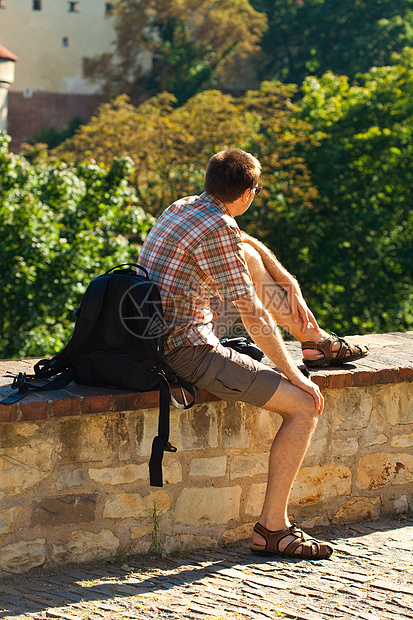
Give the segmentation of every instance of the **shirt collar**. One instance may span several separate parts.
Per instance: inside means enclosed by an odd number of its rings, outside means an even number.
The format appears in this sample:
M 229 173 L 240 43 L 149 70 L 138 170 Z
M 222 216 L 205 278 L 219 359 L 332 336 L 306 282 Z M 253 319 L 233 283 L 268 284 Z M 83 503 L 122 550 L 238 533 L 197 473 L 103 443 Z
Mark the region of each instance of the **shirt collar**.
M 216 198 L 210 194 L 206 193 L 208 192 L 203 192 L 200 197 L 201 198 L 206 202 L 207 202 L 214 206 L 221 212 L 224 214 L 229 215 L 232 219 L 233 217 L 231 214 L 222 202 L 221 202 Z

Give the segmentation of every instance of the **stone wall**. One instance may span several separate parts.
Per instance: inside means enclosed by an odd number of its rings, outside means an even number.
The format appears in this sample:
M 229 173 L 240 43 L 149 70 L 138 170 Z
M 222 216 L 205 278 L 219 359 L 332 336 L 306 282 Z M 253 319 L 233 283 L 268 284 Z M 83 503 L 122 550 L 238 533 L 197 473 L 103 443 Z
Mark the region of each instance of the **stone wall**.
M 219 401 L 204 392 L 199 394 L 198 404 L 188 411 L 171 410 L 171 442 L 178 447 L 178 453 L 167 453 L 164 458 L 164 488 L 149 487 L 148 462 L 152 441 L 157 429 L 157 393 L 133 394 L 72 385 L 64 391 L 31 397 L 17 405 L 0 406 L 0 556 L 0 571 L 19 572 L 45 564 L 89 561 L 125 552 L 144 553 L 153 548 L 168 551 L 230 543 L 249 536 L 263 501 L 269 448 L 280 423 L 279 415 L 243 404 Z M 327 405 L 294 486 L 290 506 L 290 517 L 307 527 L 372 518 L 385 514 L 406 513 L 412 505 L 413 483 L 413 363 L 405 361 L 398 366 L 376 360 L 380 368 L 358 365 L 356 369 L 318 373 L 314 378 L 323 388 Z M 408 355 L 405 347 L 400 349 L 401 357 Z

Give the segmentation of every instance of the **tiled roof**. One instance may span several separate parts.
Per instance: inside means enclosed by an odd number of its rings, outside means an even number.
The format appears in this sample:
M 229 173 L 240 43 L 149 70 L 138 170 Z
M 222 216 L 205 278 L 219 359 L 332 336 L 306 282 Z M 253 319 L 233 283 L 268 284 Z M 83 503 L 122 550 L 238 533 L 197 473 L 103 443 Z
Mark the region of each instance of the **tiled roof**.
M 8 50 L 3 46 L 0 43 L 0 59 L 6 59 L 14 61 L 18 61 L 18 57 L 14 54 Z

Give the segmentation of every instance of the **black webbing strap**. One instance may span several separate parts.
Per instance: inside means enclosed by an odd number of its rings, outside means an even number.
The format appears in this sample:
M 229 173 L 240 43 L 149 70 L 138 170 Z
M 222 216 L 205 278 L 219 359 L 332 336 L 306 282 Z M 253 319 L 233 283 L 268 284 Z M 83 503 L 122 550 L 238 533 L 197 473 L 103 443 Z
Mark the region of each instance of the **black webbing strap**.
M 153 440 L 151 456 L 149 462 L 150 486 L 163 487 L 162 463 L 164 451 L 175 452 L 178 450 L 169 443 L 170 419 L 170 395 L 169 386 L 166 379 L 162 378 L 160 384 L 159 413 L 158 430 L 158 434 Z
M 149 461 L 150 485 L 159 487 L 163 487 L 162 463 L 164 452 L 175 452 L 178 450 L 169 442 L 170 424 L 170 402 L 180 409 L 188 409 L 195 403 L 195 391 L 192 385 L 180 377 L 175 376 L 181 393 L 183 402 L 181 403 L 174 398 L 170 391 L 170 386 L 165 377 L 161 378 L 160 385 L 159 408 L 158 435 L 153 439 L 151 456 Z M 189 402 L 184 389 L 191 394 L 192 398 Z
M 74 380 L 74 371 L 73 367 L 69 367 L 47 383 L 41 385 L 29 379 L 26 379 L 25 373 L 21 373 L 13 380 L 12 388 L 18 391 L 11 393 L 4 399 L 0 402 L 0 404 L 12 404 L 19 401 L 32 391 L 38 390 L 49 391 L 60 390 Z

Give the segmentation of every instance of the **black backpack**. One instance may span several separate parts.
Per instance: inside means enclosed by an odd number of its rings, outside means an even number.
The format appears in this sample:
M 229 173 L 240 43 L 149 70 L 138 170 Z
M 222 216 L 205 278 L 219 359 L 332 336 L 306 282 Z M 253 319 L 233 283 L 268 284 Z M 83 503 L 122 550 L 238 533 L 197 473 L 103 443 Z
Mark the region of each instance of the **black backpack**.
M 143 267 L 127 263 L 116 267 L 97 277 L 90 282 L 79 308 L 75 310 L 76 322 L 72 337 L 64 349 L 50 359 L 42 359 L 34 367 L 34 376 L 21 373 L 15 377 L 12 386 L 18 392 L 12 393 L 1 402 L 7 404 L 18 401 L 33 389 L 54 390 L 62 388 L 72 381 L 93 386 L 113 387 L 141 391 L 147 391 L 160 388 L 158 436 L 154 437 L 149 465 L 151 486 L 163 486 L 161 462 L 165 451 L 177 451 L 169 442 L 169 412 L 170 402 L 180 409 L 187 409 L 195 403 L 194 387 L 178 376 L 162 356 L 165 328 L 159 291 Z M 179 403 L 171 393 L 171 385 L 179 387 L 183 402 Z M 188 401 L 185 391 L 193 397 Z

